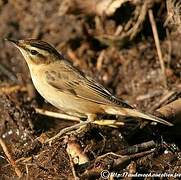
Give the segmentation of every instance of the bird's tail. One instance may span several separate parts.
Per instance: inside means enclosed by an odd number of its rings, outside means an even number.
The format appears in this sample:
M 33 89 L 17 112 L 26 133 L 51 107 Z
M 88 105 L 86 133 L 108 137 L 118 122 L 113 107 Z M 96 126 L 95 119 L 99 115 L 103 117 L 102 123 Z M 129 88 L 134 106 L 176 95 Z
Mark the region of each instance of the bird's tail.
M 124 116 L 137 117 L 149 120 L 160 123 L 170 126 L 173 126 L 173 124 L 167 121 L 157 117 L 150 114 L 145 113 L 135 110 L 136 109 L 122 108 L 114 106 L 106 106 L 105 111 L 106 113 L 111 114 Z

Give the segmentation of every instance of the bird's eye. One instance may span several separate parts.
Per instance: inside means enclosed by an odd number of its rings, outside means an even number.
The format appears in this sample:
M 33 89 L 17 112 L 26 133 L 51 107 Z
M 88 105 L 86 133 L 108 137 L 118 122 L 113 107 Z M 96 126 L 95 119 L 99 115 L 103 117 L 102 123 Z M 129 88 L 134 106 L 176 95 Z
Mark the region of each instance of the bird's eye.
M 31 50 L 30 53 L 33 55 L 37 55 L 39 53 L 35 50 Z

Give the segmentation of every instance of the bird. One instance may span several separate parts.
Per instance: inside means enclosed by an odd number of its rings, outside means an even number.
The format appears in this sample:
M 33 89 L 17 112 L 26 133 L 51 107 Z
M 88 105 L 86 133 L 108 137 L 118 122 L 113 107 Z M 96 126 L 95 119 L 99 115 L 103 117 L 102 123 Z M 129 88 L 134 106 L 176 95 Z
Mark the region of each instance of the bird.
M 91 122 L 94 121 L 98 114 L 105 114 L 118 115 L 128 117 L 133 117 L 140 118 L 164 124 L 165 125 L 172 126 L 173 124 L 163 119 L 147 113 L 137 110 L 123 100 L 115 96 L 107 89 L 102 85 L 91 77 L 87 75 L 73 66 L 71 62 L 61 53 L 56 50 L 53 46 L 46 42 L 41 40 L 35 39 L 24 39 L 22 40 L 6 39 L 11 42 L 19 49 L 23 56 L 29 68 L 30 73 L 32 81 L 36 89 L 42 97 L 52 105 L 70 115 L 76 116 L 82 118 L 87 118 L 87 121 Z

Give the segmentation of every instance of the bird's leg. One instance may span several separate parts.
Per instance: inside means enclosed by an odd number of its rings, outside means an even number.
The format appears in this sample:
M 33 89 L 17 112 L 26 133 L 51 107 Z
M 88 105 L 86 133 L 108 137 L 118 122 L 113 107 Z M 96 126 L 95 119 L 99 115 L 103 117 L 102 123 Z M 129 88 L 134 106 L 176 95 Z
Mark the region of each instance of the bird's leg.
M 51 144 L 52 141 L 66 133 L 73 130 L 78 129 L 82 126 L 84 126 L 88 124 L 89 123 L 91 122 L 88 121 L 83 121 L 79 123 L 71 126 L 69 127 L 67 127 L 63 129 L 57 134 L 51 138 L 45 141 L 46 144 L 47 142 Z
M 97 115 L 95 114 L 87 114 L 87 121 L 93 122 L 95 119 Z
M 47 142 L 51 144 L 52 141 L 66 133 L 73 130 L 78 129 L 78 132 L 81 132 L 84 128 L 85 130 L 86 125 L 94 121 L 94 120 L 96 116 L 97 115 L 93 115 L 92 114 L 88 115 L 88 117 L 86 121 L 81 121 L 80 123 L 73 125 L 69 127 L 67 127 L 63 129 L 57 134 L 51 138 L 45 141 L 46 144 Z
M 86 126 L 90 123 L 94 122 L 95 119 L 97 115 L 95 114 L 87 114 L 87 120 L 85 121 L 81 121 L 80 123 L 84 122 L 88 122 L 84 125 L 81 125 L 75 132 L 75 134 L 77 134 L 87 131 L 88 126 Z

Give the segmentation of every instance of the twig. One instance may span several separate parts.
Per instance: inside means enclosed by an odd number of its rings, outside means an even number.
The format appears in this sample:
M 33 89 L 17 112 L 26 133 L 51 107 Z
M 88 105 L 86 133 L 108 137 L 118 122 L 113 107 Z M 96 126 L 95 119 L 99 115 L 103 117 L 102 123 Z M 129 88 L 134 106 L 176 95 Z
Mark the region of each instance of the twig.
M 68 154 L 70 162 L 70 167 L 71 165 L 72 172 L 74 179 L 75 180 L 79 180 L 80 179 L 77 175 L 74 167 L 74 163 L 72 157 L 71 158 L 70 154 Z
M 50 111 L 37 108 L 35 108 L 36 113 L 43 115 L 52 117 L 56 118 L 65 119 L 67 120 L 79 122 L 80 120 L 80 118 L 72 116 L 71 116 L 64 114 Z
M 161 108 L 157 111 L 167 118 L 176 119 L 178 118 L 179 121 L 181 114 L 181 98 L 167 105 L 162 108 Z M 82 126 L 86 125 L 90 123 L 95 123 L 95 121 L 92 122 L 87 120 L 66 128 L 62 129 L 58 134 L 51 138 L 46 141 L 45 144 L 46 142 L 50 142 L 50 143 L 55 139 L 72 130 L 80 128 Z M 36 109 L 37 112 L 42 114 L 51 116 L 55 117 L 55 113 L 56 115 L 56 117 L 63 118 L 67 120 L 78 121 L 80 121 L 80 119 L 76 117 L 74 117 L 67 115 L 61 114 L 48 111 L 45 111 L 40 109 Z M 97 120 L 97 124 L 101 125 L 105 125 L 115 127 L 119 125 L 124 125 L 123 123 L 115 120 Z
M 90 123 L 95 123 L 90 121 L 91 120 L 87 120 L 85 121 L 80 121 L 80 123 L 67 127 L 61 130 L 59 133 L 47 140 L 45 140 L 45 143 L 49 143 L 50 146 L 52 142 L 52 141 L 58 138 L 59 137 L 60 137 L 65 134 L 76 129 L 76 130 Z M 116 127 L 116 124 L 115 126 L 111 124 L 106 124 L 107 126 Z M 107 121 L 106 119 L 105 121 Z
M 4 65 L 0 64 L 0 71 L 4 73 L 12 82 L 17 82 L 17 78 L 11 71 L 7 69 Z
M 137 163 L 135 161 L 131 161 L 131 163 L 127 166 L 128 174 L 136 174 L 137 168 Z M 135 178 L 133 177 L 126 177 L 127 180 L 132 180 Z
M 153 13 L 154 12 L 150 9 L 148 12 L 149 18 L 151 25 L 153 33 L 154 38 L 157 51 L 158 56 L 160 63 L 162 74 L 163 75 L 164 87 L 167 88 L 167 82 L 165 70 L 165 67 L 162 55 L 160 44 L 158 35 L 157 28 L 154 18 Z
M 113 163 L 113 168 L 115 168 L 124 167 L 122 166 L 126 163 L 125 162 L 131 161 L 133 159 L 141 158 L 142 157 L 150 154 L 154 152 L 155 150 L 155 148 L 153 148 L 153 149 L 146 151 L 138 153 L 136 153 L 131 155 L 127 155 L 121 156 L 124 158 L 119 159 L 119 158 L 115 160 L 114 165 Z
M 35 39 L 37 39 L 40 33 L 41 25 L 40 24 L 36 26 L 33 31 L 31 37 Z
M 83 68 L 87 67 L 86 63 L 84 63 L 86 62 L 78 58 L 74 52 L 69 48 L 67 51 L 67 55 L 71 58 L 69 59 L 72 59 L 74 65 L 77 66 L 77 65 L 80 66 L 85 67 Z
M 150 1 L 146 1 L 148 0 L 142 2 L 144 2 L 144 3 L 141 8 L 140 11 L 140 16 L 139 14 L 138 19 L 134 26 L 126 33 L 130 34 L 130 39 L 132 40 L 139 31 L 140 29 L 140 27 L 143 23 L 144 19 L 145 19 L 148 7 L 150 5 Z
M 138 153 L 137 153 L 130 155 L 123 155 L 112 152 L 109 152 L 98 157 L 97 158 L 95 161 L 96 162 L 101 159 L 106 157 L 107 156 L 112 155 L 110 156 L 114 156 L 120 158 L 125 158 L 127 160 L 128 159 L 141 157 L 150 153 L 154 152 L 156 150 L 153 148 L 150 150 L 146 151 Z
M 125 162 L 131 161 L 133 159 L 139 158 L 147 155 L 154 152 L 155 151 L 154 147 L 153 149 L 146 151 L 138 153 L 137 153 L 130 155 L 123 155 L 112 152 L 109 152 L 96 158 L 95 163 L 101 160 L 102 159 L 106 158 L 108 156 L 116 157 L 116 159 L 114 161 L 113 168 L 117 168 L 123 165 L 125 165 Z
M 78 117 L 76 117 L 60 113 L 56 112 L 54 112 L 50 111 L 37 108 L 35 109 L 36 113 L 43 115 L 52 117 L 62 119 L 66 119 L 64 120 L 71 121 L 79 122 L 82 120 Z M 124 125 L 124 122 L 121 122 L 116 120 L 102 119 L 98 119 L 100 120 L 96 120 L 91 123 L 93 123 L 98 125 L 107 126 L 108 126 L 112 127 L 117 128 L 117 126 Z
M 99 72 L 102 68 L 102 66 L 105 54 L 105 50 L 102 50 L 97 59 L 97 62 L 96 67 Z
M 157 103 L 151 107 L 150 111 L 153 111 L 157 109 L 164 103 L 172 96 L 175 94 L 175 91 L 169 91 L 165 93 L 158 103 Z
M 142 101 L 146 99 L 150 99 L 156 96 L 158 96 L 162 94 L 162 91 L 160 90 L 156 90 L 158 91 L 148 92 L 147 94 L 141 95 L 136 98 L 137 101 Z
M 10 163 L 13 167 L 15 171 L 15 172 L 19 178 L 22 177 L 22 174 L 20 170 L 17 166 L 15 161 L 13 159 L 9 151 L 8 150 L 8 149 L 5 143 L 1 137 L 0 140 L 0 144 L 2 148 Z
M 82 126 L 89 124 L 90 122 L 88 119 L 87 121 L 83 121 L 77 124 L 67 127 L 63 129 L 57 134 L 49 139 L 45 141 L 45 143 L 49 143 L 50 146 L 52 142 L 52 141 L 58 138 L 59 137 L 60 137 L 64 134 L 73 130 L 78 129 Z
M 111 127 L 118 128 L 118 126 L 122 126 L 126 124 L 125 123 L 117 120 L 102 119 L 99 119 L 92 122 L 92 123 L 103 126 L 107 126 Z
M 27 88 L 25 86 L 15 85 L 16 86 L 4 87 L 0 87 L 0 94 L 8 94 L 18 91 L 22 91 L 23 92 L 27 91 Z
M 117 168 L 121 169 L 125 168 L 126 165 L 124 164 L 128 164 L 125 162 L 128 162 L 132 160 L 133 159 L 139 158 L 150 154 L 154 152 L 155 150 L 156 149 L 151 149 L 151 150 L 135 154 L 131 155 L 123 155 L 117 154 L 113 152 L 109 152 L 98 157 L 96 159 L 94 162 L 94 164 L 97 164 L 100 160 L 102 164 L 102 162 L 101 160 L 106 158 L 110 156 L 113 157 L 113 161 L 112 166 L 113 169 L 119 169 Z M 98 176 L 99 177 L 101 172 L 103 169 L 101 168 L 97 169 L 95 165 L 92 169 L 87 169 L 89 170 L 85 171 L 81 177 L 81 179 L 90 179 L 90 177 L 94 177 Z M 107 163 L 106 165 L 108 165 Z M 105 165 L 104 167 L 106 167 Z
M 32 99 L 36 97 L 36 93 L 35 88 L 32 83 L 27 83 L 26 86 L 27 90 L 26 91 L 28 92 L 28 96 L 31 100 Z
M 157 111 L 162 114 L 162 115 L 168 119 L 174 120 L 175 124 L 178 120 L 178 123 L 181 123 L 180 119 L 181 121 L 181 98 L 180 98 L 176 100 L 171 103 L 167 104 L 168 105 L 161 107 L 163 108 L 158 109 Z
M 75 136 L 72 136 L 68 138 L 66 143 L 66 147 L 67 147 L 66 149 L 67 153 L 71 158 L 73 162 L 73 164 L 78 165 L 86 164 L 86 163 L 90 162 L 90 161 L 87 155 L 84 151 L 83 147 L 80 144 Z
M 146 142 L 139 144 L 138 144 L 131 146 L 127 147 L 127 148 L 120 151 L 119 150 L 119 154 L 123 155 L 134 154 L 144 151 L 148 149 L 150 149 L 155 148 L 156 144 L 153 140 L 151 141 Z
M 172 45 L 170 37 L 170 34 L 168 29 L 167 27 L 166 31 L 168 42 L 167 41 L 168 47 L 168 66 L 170 67 L 171 60 L 172 50 Z

